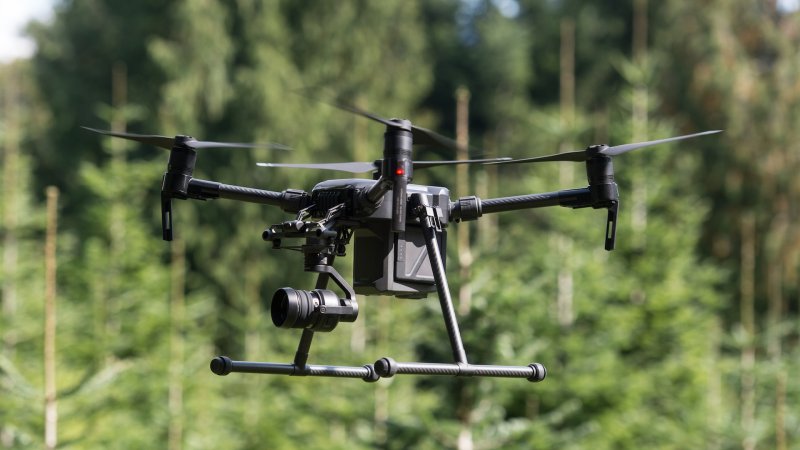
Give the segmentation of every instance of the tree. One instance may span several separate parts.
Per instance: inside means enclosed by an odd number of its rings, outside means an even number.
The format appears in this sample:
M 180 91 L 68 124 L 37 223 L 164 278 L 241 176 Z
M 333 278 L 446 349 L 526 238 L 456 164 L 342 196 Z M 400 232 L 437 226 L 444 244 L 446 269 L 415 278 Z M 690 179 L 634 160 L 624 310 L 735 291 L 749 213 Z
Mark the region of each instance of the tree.
M 739 379 L 723 386 L 728 407 L 738 411 L 738 426 L 723 435 L 747 449 L 762 445 L 784 448 L 790 438 L 785 405 L 791 403 L 792 395 L 782 380 L 796 358 L 791 356 L 798 350 L 786 324 L 796 321 L 796 308 L 789 307 L 798 296 L 794 275 L 797 256 L 794 199 L 798 192 L 791 176 L 796 163 L 789 145 L 797 134 L 793 122 L 798 110 L 795 77 L 798 67 L 792 52 L 797 44 L 796 15 L 784 15 L 775 10 L 775 3 L 720 2 L 702 10 L 700 14 L 686 14 L 692 5 L 677 2 L 664 10 L 665 21 L 678 16 L 691 18 L 684 25 L 692 33 L 672 34 L 662 24 L 659 31 L 666 49 L 685 62 L 690 69 L 665 75 L 662 89 L 683 92 L 689 95 L 671 97 L 665 108 L 677 111 L 686 122 L 725 129 L 724 145 L 703 151 L 702 176 L 696 182 L 714 202 L 709 221 L 705 224 L 702 250 L 716 263 L 728 269 L 730 294 L 740 302 L 728 304 L 721 314 L 730 345 L 723 347 L 723 355 L 732 360 L 740 359 L 736 373 L 722 377 Z
M 3 112 L 3 299 L 0 414 L 2 444 L 36 445 L 41 427 L 38 394 L 41 350 L 38 294 L 43 185 L 57 184 L 61 188 L 59 346 L 60 429 L 59 442 L 84 446 L 275 448 L 591 447 L 595 448 L 789 446 L 798 391 L 789 374 L 796 368 L 797 245 L 793 146 L 797 78 L 795 18 L 769 9 L 773 3 L 719 2 L 701 10 L 689 2 L 614 1 L 598 5 L 572 1 L 453 1 L 323 2 L 183 0 L 171 2 L 61 1 L 53 23 L 30 28 L 40 47 L 30 63 L 40 101 L 25 80 L 26 68 L 3 68 L 3 86 L 20 87 L 22 102 Z M 294 151 L 202 151 L 195 176 L 273 190 L 310 187 L 337 174 L 255 168 L 255 161 L 370 161 L 380 150 L 382 127 L 306 98 L 338 99 L 385 116 L 410 118 L 419 125 L 449 133 L 455 121 L 454 91 L 463 87 L 470 91 L 470 143 L 488 156 L 527 157 L 580 148 L 585 144 L 626 142 L 725 127 L 724 148 L 717 137 L 634 153 L 615 160 L 622 202 L 616 253 L 601 251 L 605 211 L 549 209 L 484 216 L 468 234 L 474 263 L 454 271 L 459 249 L 454 237 L 470 223 L 450 224 L 451 291 L 471 292 L 469 305 L 461 305 L 461 325 L 470 362 L 508 364 L 539 360 L 550 368 L 550 378 L 537 386 L 509 380 L 395 377 L 371 384 L 345 380 L 234 375 L 220 379 L 207 371 L 207 360 L 219 352 L 238 359 L 290 361 L 300 333 L 273 330 L 265 312 L 275 287 L 311 288 L 315 277 L 300 271 L 301 255 L 270 250 L 257 239 L 266 226 L 287 219 L 280 210 L 236 202 L 174 202 L 176 241 L 159 242 L 158 185 L 167 155 L 149 147 L 97 137 L 78 129 L 78 125 L 230 141 L 282 142 Z M 435 299 L 417 302 L 373 297 L 361 299 L 360 320 L 314 339 L 311 362 L 360 365 L 388 355 L 401 360 L 448 361 L 450 356 Z M 555 164 L 472 168 L 472 183 L 454 183 L 454 171 L 445 167 L 415 174 L 415 183 L 450 186 L 452 196 L 493 197 L 582 186 L 582 166 Z M 427 149 L 416 152 L 415 159 L 450 159 L 457 156 Z M 352 265 L 346 256 L 335 265 L 347 277 Z
M 33 200 L 31 168 L 33 162 L 26 150 L 36 135 L 34 131 L 45 125 L 47 118 L 40 112 L 36 87 L 29 81 L 30 67 L 25 61 L 0 66 L 0 129 L 3 194 L 0 200 L 2 215 L 2 246 L 3 262 L 0 278 L 2 282 L 2 316 L 0 320 L 0 337 L 3 350 L 0 359 L 0 418 L 3 424 L 0 428 L 0 446 L 11 447 L 43 442 L 43 423 L 42 340 L 44 276 L 42 237 L 44 233 L 44 219 L 42 208 Z

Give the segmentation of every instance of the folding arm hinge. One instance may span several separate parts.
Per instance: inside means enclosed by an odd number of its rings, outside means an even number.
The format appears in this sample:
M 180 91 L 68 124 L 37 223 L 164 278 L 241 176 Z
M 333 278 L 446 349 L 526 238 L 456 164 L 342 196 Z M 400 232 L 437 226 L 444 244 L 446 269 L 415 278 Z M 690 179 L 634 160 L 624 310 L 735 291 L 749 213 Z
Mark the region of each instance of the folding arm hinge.
M 411 196 L 410 200 L 412 213 L 416 216 L 423 226 L 435 228 L 434 229 L 437 233 L 443 230 L 442 222 L 443 214 L 440 208 L 431 206 L 427 203 L 427 197 L 416 194 Z

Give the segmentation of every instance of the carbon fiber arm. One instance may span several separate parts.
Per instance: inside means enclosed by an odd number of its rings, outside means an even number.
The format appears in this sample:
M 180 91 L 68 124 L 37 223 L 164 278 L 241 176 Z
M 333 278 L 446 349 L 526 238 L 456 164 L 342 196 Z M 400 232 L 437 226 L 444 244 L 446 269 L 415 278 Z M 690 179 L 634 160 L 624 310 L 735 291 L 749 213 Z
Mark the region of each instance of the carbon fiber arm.
M 201 179 L 192 178 L 189 183 L 188 190 L 188 197 L 202 200 L 220 198 L 230 199 L 240 201 L 278 206 L 288 212 L 297 212 L 307 205 L 309 197 L 306 192 L 298 190 L 285 190 L 280 192 L 257 189 L 243 186 L 225 184 Z
M 589 188 L 580 188 L 546 193 L 530 194 L 482 200 L 474 196 L 461 198 L 450 204 L 450 215 L 452 220 L 476 220 L 484 214 L 552 206 L 560 206 L 576 208 L 592 206 L 591 194 Z

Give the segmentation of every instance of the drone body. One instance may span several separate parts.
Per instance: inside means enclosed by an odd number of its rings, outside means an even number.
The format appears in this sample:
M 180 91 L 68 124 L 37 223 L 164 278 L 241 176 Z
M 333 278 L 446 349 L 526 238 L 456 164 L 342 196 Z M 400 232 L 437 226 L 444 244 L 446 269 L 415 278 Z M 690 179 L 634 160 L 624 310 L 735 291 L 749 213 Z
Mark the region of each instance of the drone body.
M 320 182 L 309 192 L 292 189 L 276 192 L 197 179 L 193 175 L 198 149 L 213 147 L 253 147 L 258 145 L 199 141 L 187 136 L 168 137 L 88 130 L 158 146 L 170 150 L 170 158 L 163 178 L 161 203 L 163 238 L 171 241 L 173 231 L 171 202 L 173 198 L 204 200 L 223 198 L 275 206 L 295 215 L 294 219 L 269 226 L 262 232 L 262 239 L 272 243 L 273 248 L 297 250 L 303 253 L 304 270 L 319 274 L 314 290 L 300 290 L 287 287 L 276 290 L 270 307 L 273 324 L 280 328 L 303 329 L 293 363 L 239 362 L 223 356 L 212 359 L 211 370 L 218 375 L 240 372 L 357 378 L 372 382 L 399 374 L 509 377 L 538 382 L 545 378 L 546 370 L 542 364 L 534 363 L 523 366 L 476 365 L 468 362 L 453 306 L 445 271 L 445 254 L 448 225 L 453 222 L 476 220 L 486 214 L 515 210 L 554 206 L 607 209 L 605 249 L 614 249 L 619 196 L 611 157 L 639 148 L 719 132 L 713 131 L 616 147 L 592 146 L 584 150 L 541 157 L 518 159 L 503 158 L 454 161 L 413 161 L 412 150 L 414 144 L 433 145 L 453 149 L 459 148 L 455 142 L 426 129 L 414 126 L 407 120 L 385 119 L 347 105 L 333 105 L 385 125 L 383 159 L 372 162 L 356 162 L 325 164 L 258 164 L 263 166 L 336 170 L 357 173 L 374 170 L 374 179 L 338 179 Z M 434 291 L 438 297 L 454 360 L 450 363 L 397 362 L 386 357 L 360 367 L 307 364 L 312 338 L 316 332 L 330 332 L 341 322 L 354 322 L 359 315 L 355 295 L 388 295 L 403 298 L 423 298 Z M 452 164 L 518 164 L 544 161 L 585 161 L 588 187 L 483 200 L 473 196 L 450 200 L 448 188 L 409 184 L 415 169 Z M 335 257 L 344 256 L 350 241 L 354 240 L 353 287 L 332 267 Z M 343 297 L 326 288 L 330 280 L 343 292 Z M 267 144 L 279 150 L 285 146 Z
M 436 291 L 435 280 L 426 250 L 424 238 L 420 225 L 414 220 L 406 223 L 405 230 L 397 233 L 391 233 L 393 202 L 392 196 L 386 194 L 378 207 L 365 216 L 359 217 L 354 208 L 344 214 L 356 222 L 353 232 L 354 245 L 353 262 L 353 285 L 356 293 L 364 295 L 387 295 L 405 298 L 424 298 L 428 293 Z M 356 201 L 350 200 L 355 192 L 368 191 L 377 181 L 358 179 L 328 180 L 318 184 L 312 190 L 312 202 L 316 205 L 323 205 L 321 211 L 329 211 L 331 203 L 351 205 Z M 409 184 L 406 189 L 409 195 L 424 195 L 429 203 L 437 207 L 444 206 L 443 229 L 436 233 L 439 245 L 445 255 L 447 217 L 449 213 L 449 192 L 447 188 Z M 329 200 L 336 199 L 326 205 L 322 199 Z

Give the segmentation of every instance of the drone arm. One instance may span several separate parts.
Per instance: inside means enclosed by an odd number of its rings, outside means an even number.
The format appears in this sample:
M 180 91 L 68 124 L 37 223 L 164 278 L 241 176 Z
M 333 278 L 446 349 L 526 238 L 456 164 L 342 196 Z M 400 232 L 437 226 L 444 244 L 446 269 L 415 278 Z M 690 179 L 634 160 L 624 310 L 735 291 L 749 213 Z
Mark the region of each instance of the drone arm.
M 538 194 L 532 194 L 483 200 L 475 196 L 459 198 L 456 202 L 452 202 L 450 206 L 450 219 L 457 221 L 475 220 L 487 213 L 494 213 L 514 210 L 535 208 L 551 206 L 559 206 L 575 208 L 583 208 L 587 207 L 608 209 L 605 237 L 605 249 L 609 251 L 615 249 L 617 219 L 619 207 L 619 200 L 616 184 L 612 181 L 608 183 L 597 183 L 581 189 L 574 189 Z
M 514 210 L 535 208 L 553 206 L 560 206 L 576 208 L 592 206 L 589 188 L 583 188 L 581 189 L 573 189 L 547 193 L 537 194 L 531 194 L 493 199 L 489 199 L 482 202 L 482 209 L 484 213 L 493 213 Z
M 232 185 L 192 178 L 188 186 L 188 197 L 201 200 L 223 198 L 240 201 L 278 206 L 288 212 L 296 212 L 307 206 L 309 198 L 306 192 L 298 190 L 285 190 L 281 192 L 270 191 L 235 185 Z
M 455 220 L 476 220 L 484 214 L 526 209 L 554 206 L 559 206 L 579 208 L 592 206 L 592 199 L 590 189 L 586 188 L 565 190 L 554 192 L 524 195 L 482 200 L 475 196 L 459 198 L 456 202 L 450 204 L 450 217 Z
M 392 190 L 393 183 L 391 178 L 382 173 L 376 181 L 370 188 L 364 190 L 359 193 L 358 202 L 359 208 L 363 211 L 369 213 L 375 210 L 380 206 L 385 194 Z
M 361 199 L 363 205 L 367 207 L 376 208 L 380 203 L 383 197 L 388 191 L 392 189 L 392 181 L 389 176 L 381 175 L 374 185 L 367 190 L 363 192 Z

